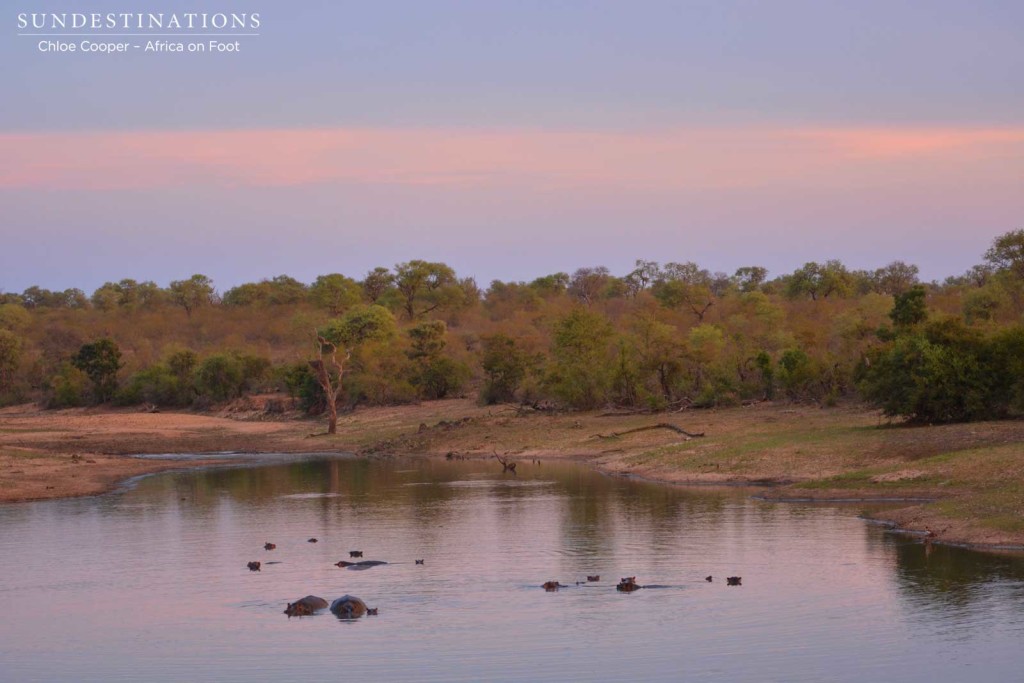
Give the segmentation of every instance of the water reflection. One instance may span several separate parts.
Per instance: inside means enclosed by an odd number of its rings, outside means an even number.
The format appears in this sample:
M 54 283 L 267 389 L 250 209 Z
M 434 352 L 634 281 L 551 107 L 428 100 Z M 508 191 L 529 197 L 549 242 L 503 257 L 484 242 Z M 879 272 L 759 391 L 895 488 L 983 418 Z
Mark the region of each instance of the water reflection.
M 922 544 L 861 522 L 852 508 L 775 505 L 750 500 L 743 490 L 685 489 L 608 478 L 572 465 L 522 463 L 518 476 L 505 475 L 491 462 L 311 460 L 147 477 L 128 492 L 96 498 L 0 507 L 0 588 L 7 618 L 0 623 L 0 680 L 146 680 L 292 678 L 299 660 L 305 676 L 320 679 L 345 674 L 371 680 L 481 680 L 940 681 L 971 675 L 974 680 L 1015 680 L 1023 614 L 1024 559 Z M 349 592 L 380 608 L 380 616 L 345 623 L 318 617 L 288 620 L 281 613 L 287 603 L 310 593 L 330 600 Z M 333 566 L 355 548 L 388 564 L 358 573 Z M 614 584 L 623 575 L 664 588 L 618 594 Z M 570 586 L 552 594 L 539 588 L 548 579 Z M 744 577 L 739 588 L 724 585 L 731 574 Z M 248 561 L 262 561 L 261 572 L 248 572 Z

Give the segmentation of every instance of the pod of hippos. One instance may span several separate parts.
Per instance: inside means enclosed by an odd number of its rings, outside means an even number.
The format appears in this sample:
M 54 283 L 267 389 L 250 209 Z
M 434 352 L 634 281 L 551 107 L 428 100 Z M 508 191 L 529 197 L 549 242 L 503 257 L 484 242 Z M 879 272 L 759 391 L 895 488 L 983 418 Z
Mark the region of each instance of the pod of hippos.
M 366 606 L 365 602 L 358 598 L 350 595 L 344 595 L 330 603 L 330 611 L 340 618 L 345 619 L 354 619 L 366 615 L 378 615 L 378 608 L 370 608 Z M 290 617 L 310 616 L 323 609 L 328 607 L 328 602 L 324 599 L 317 596 L 309 595 L 288 604 L 284 613 Z

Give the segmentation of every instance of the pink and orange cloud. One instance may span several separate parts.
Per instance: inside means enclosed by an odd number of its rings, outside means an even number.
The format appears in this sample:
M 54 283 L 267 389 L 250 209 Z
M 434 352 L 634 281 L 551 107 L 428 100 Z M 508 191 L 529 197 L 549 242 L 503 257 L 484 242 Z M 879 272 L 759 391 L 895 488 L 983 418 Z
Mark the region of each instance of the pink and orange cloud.
M 942 175 L 950 169 L 963 169 L 971 173 L 1024 175 L 1024 128 L 688 128 L 646 132 L 613 132 L 515 129 L 489 130 L 336 128 L 307 130 L 280 129 L 200 131 L 93 132 L 0 134 L 0 188 L 113 190 L 152 189 L 187 186 L 280 187 L 325 184 L 419 185 L 459 189 L 509 185 L 553 189 L 614 188 L 657 192 L 803 186 L 838 186 L 847 182 L 872 184 Z

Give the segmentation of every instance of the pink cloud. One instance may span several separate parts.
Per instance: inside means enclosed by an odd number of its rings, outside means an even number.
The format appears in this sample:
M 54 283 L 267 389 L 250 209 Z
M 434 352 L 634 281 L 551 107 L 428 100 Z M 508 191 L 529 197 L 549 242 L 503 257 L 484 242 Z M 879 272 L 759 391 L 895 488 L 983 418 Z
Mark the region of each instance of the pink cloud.
M 489 130 L 339 128 L 307 130 L 276 129 L 252 130 L 43 133 L 0 135 L 0 188 L 75 189 L 153 189 L 199 185 L 227 187 L 282 187 L 322 184 L 402 185 L 460 189 L 509 186 L 562 190 L 666 192 L 779 187 L 836 187 L 845 184 L 884 184 L 892 180 L 943 178 L 960 167 L 983 173 L 1024 173 L 1024 129 L 690 128 L 648 132 L 615 132 L 512 129 Z

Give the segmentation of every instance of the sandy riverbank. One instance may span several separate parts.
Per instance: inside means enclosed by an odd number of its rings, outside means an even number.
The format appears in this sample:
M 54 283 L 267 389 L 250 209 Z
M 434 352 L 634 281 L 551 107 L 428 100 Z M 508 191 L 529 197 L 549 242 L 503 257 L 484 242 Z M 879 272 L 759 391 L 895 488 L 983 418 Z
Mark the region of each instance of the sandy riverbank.
M 858 499 L 935 499 L 884 513 L 904 528 L 936 530 L 942 540 L 989 545 L 1024 543 L 1024 421 L 910 428 L 885 425 L 876 412 L 853 406 L 827 409 L 764 404 L 750 407 L 656 415 L 548 414 L 509 406 L 483 407 L 463 398 L 402 407 L 361 409 L 340 419 L 338 436 L 322 436 L 323 424 L 293 415 L 271 416 L 261 411 L 259 401 L 247 401 L 215 414 L 149 413 L 107 409 L 41 410 L 29 405 L 0 410 L 0 502 L 100 493 L 131 476 L 183 466 L 179 463 L 123 457 L 141 453 L 214 453 L 220 451 L 303 453 L 345 450 L 378 457 L 408 454 L 491 458 L 495 452 L 513 459 L 575 458 L 611 474 L 631 474 L 670 483 L 764 483 L 768 498 Z M 627 432 L 665 422 L 705 437 L 691 438 L 664 428 Z

